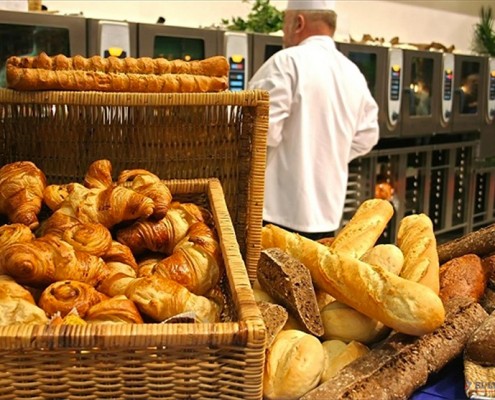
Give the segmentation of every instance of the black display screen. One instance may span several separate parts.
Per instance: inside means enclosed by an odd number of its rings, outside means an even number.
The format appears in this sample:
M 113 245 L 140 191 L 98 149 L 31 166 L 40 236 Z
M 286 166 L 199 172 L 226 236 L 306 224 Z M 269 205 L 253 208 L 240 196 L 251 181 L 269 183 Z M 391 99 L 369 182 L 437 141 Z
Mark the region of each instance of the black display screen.
M 374 98 L 376 98 L 376 89 L 377 59 L 377 55 L 372 53 L 356 52 L 349 52 L 348 56 L 350 60 L 354 62 L 358 67 L 364 76 L 367 82 L 369 90 Z
M 184 38 L 168 36 L 156 36 L 154 42 L 154 51 L 153 53 L 155 58 L 165 58 L 169 60 L 181 59 L 186 61 L 197 60 L 201 60 L 205 58 L 205 44 L 203 39 L 188 38 Z
M 282 50 L 283 46 L 281 45 L 267 45 L 265 46 L 264 61 L 267 61 L 272 55 L 281 50 Z
M 34 56 L 44 52 L 51 56 L 62 54 L 70 57 L 70 47 L 69 30 L 65 28 L 30 25 L 0 24 L 0 87 L 6 87 L 5 64 L 7 59 L 11 56 Z

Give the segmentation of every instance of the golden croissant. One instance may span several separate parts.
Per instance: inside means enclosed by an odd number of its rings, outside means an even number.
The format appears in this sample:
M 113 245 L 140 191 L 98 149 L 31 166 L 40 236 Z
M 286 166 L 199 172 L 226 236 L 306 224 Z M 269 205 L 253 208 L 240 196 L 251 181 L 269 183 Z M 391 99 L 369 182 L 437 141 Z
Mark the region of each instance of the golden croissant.
M 0 253 L 4 247 L 12 243 L 21 242 L 28 242 L 34 239 L 36 237 L 31 230 L 26 225 L 18 223 L 8 224 L 0 226 Z
M 92 188 L 103 189 L 107 188 L 113 185 L 112 174 L 112 166 L 110 161 L 105 159 L 93 161 L 89 167 L 85 175 L 84 180 L 84 186 L 88 188 Z
M 59 312 L 63 318 L 75 308 L 80 317 L 84 318 L 89 309 L 94 305 L 108 298 L 108 297 L 98 291 L 92 286 L 85 283 L 73 280 L 56 281 L 50 285 L 42 292 L 38 304 L 46 313 L 49 317 Z
M 131 183 L 131 189 L 145 196 L 150 198 L 154 201 L 155 207 L 153 214 L 153 217 L 159 219 L 165 217 L 172 200 L 172 195 L 167 185 L 158 177 L 149 171 L 140 169 L 136 169 L 132 170 L 125 170 L 121 172 L 116 183 L 123 186 L 127 182 Z
M 92 306 L 88 311 L 84 319 L 89 323 L 94 324 L 110 324 L 133 323 L 141 324 L 143 321 L 141 314 L 135 304 L 124 295 L 118 295 L 100 302 Z
M 74 249 L 88 253 L 98 257 L 102 256 L 108 252 L 112 245 L 112 235 L 108 228 L 98 223 L 91 223 L 80 223 L 72 225 L 63 231 L 62 235 L 62 239 L 73 246 Z
M 190 227 L 186 237 L 177 244 L 172 255 L 156 263 L 152 271 L 152 275 L 159 275 L 173 280 L 184 286 L 193 293 L 202 296 L 218 284 L 223 266 L 223 261 L 220 247 L 213 229 L 212 229 L 202 222 L 197 222 Z
M 33 230 L 39 226 L 38 215 L 41 210 L 43 198 L 43 192 L 47 184 L 45 175 L 34 163 L 27 161 L 19 161 L 13 163 L 7 164 L 0 168 L 0 214 L 5 214 L 11 223 L 21 223 Z
M 44 287 L 58 280 L 73 279 L 82 281 L 95 286 L 106 277 L 106 266 L 101 258 L 74 249 L 71 245 L 54 235 L 48 235 L 25 243 L 14 243 L 5 247 L 0 258 L 0 269 L 14 278 L 18 283 L 36 287 Z
M 127 245 L 132 250 L 134 254 L 140 254 L 147 250 L 154 252 L 159 252 L 167 254 L 171 254 L 177 243 L 185 237 L 190 226 L 195 222 L 209 220 L 209 215 L 207 210 L 192 203 L 183 203 L 173 202 L 165 217 L 157 221 L 149 219 L 137 221 L 128 227 L 118 230 L 116 236 L 118 241 Z
M 126 290 L 126 296 L 135 303 L 141 312 L 156 321 L 163 321 L 178 314 L 190 311 L 195 313 L 199 320 L 203 322 L 217 322 L 220 317 L 220 307 L 214 302 L 203 296 L 199 296 L 192 293 L 183 286 L 176 282 L 169 279 L 158 276 L 147 276 L 149 277 L 137 278 L 130 283 Z
M 90 189 L 74 182 L 71 192 L 61 207 L 56 211 L 76 218 L 81 222 L 85 222 L 100 223 L 106 227 L 110 228 L 119 223 L 125 221 L 148 217 L 153 213 L 154 207 L 153 200 L 130 189 L 120 186 L 113 186 L 103 189 Z
M 69 184 L 53 184 L 46 186 L 43 192 L 43 201 L 48 207 L 51 211 L 56 211 L 63 203 L 70 193 L 71 185 Z

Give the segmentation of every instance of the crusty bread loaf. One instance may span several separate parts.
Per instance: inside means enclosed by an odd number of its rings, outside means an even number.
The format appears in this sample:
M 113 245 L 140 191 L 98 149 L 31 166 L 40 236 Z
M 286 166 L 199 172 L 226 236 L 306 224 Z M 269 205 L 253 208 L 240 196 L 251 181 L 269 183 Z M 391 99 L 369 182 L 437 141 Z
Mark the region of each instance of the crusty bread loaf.
M 188 62 L 180 60 L 169 61 L 164 59 L 134 58 L 119 59 L 115 57 L 104 58 L 96 56 L 87 59 L 80 56 L 71 58 L 61 55 L 50 57 L 43 53 L 38 56 L 21 58 L 17 57 L 10 57 L 7 61 L 7 83 L 9 88 L 20 90 L 57 90 L 127 92 L 166 93 L 217 92 L 228 89 L 228 63 L 225 57 L 220 56 L 205 60 Z
M 258 262 L 257 275 L 258 280 L 263 289 L 274 299 L 279 303 L 286 307 L 289 312 L 302 324 L 306 331 L 316 336 L 323 336 L 323 327 L 312 281 L 310 272 L 303 264 L 280 249 L 274 248 L 270 248 L 262 251 Z
M 261 301 L 256 304 L 260 310 L 266 329 L 267 333 L 266 348 L 270 348 L 275 338 L 278 334 L 284 327 L 287 321 L 288 317 L 288 312 L 282 305 Z
M 431 219 L 425 214 L 415 214 L 404 217 L 401 221 L 397 235 L 397 242 L 404 255 L 404 265 L 401 271 L 400 276 L 406 279 L 423 284 L 432 289 L 435 293 L 439 294 L 439 264 L 436 246 L 436 240 Z
M 376 242 L 383 232 L 387 224 L 393 215 L 394 211 L 392 206 L 389 201 L 378 199 L 368 199 L 360 205 L 351 219 L 341 230 L 329 246 L 332 251 L 348 255 L 358 259 L 362 257 Z
M 495 251 L 495 224 L 490 225 L 468 233 L 463 236 L 441 244 L 437 246 L 437 249 L 440 265 L 451 259 L 467 254 L 475 254 L 481 257 L 487 256 Z
M 354 309 L 338 301 L 334 301 L 326 306 L 321 311 L 321 317 L 323 322 L 324 330 L 323 338 L 327 340 L 335 339 L 344 341 L 348 343 L 353 341 L 357 341 L 366 344 L 371 344 L 377 342 L 382 339 L 390 332 L 390 328 L 387 327 L 382 323 L 365 315 Z
M 439 296 L 444 302 L 450 298 L 459 296 L 471 298 L 475 301 L 479 302 L 483 296 L 487 285 L 487 277 L 480 257 L 474 254 L 467 254 L 453 259 L 452 259 L 443 264 L 440 269 L 440 291 Z
M 475 395 L 479 397 L 495 398 L 495 311 L 476 329 L 467 342 L 464 353 L 464 372 L 466 383 L 466 394 L 469 398 Z
M 365 262 L 372 265 L 377 265 L 397 275 L 399 275 L 404 265 L 404 256 L 401 249 L 395 245 L 391 244 L 379 244 L 374 246 L 369 250 L 361 257 L 361 261 Z
M 339 373 L 339 371 L 368 352 L 369 348 L 363 344 L 357 341 L 352 341 L 349 343 L 340 351 L 340 346 L 328 343 L 334 341 L 327 341 L 322 343 L 325 355 L 325 368 L 321 378 L 321 383 L 325 382 Z M 337 348 L 334 355 L 333 348 L 337 347 Z
M 487 288 L 481 300 L 480 299 L 480 303 L 487 313 L 491 314 L 491 313 L 495 311 L 495 290 L 491 289 L 492 288 Z
M 445 323 L 433 332 L 419 337 L 414 337 L 398 333 L 393 335 L 361 357 L 345 367 L 336 375 L 301 398 L 301 400 L 342 399 L 364 400 L 377 399 L 408 399 L 415 390 L 425 384 L 429 375 L 438 372 L 450 361 L 462 353 L 464 346 L 475 329 L 486 319 L 487 315 L 479 304 L 469 299 L 457 298 L 449 301 L 446 306 L 447 312 Z
M 322 346 L 320 341 L 314 336 L 304 332 L 295 330 L 285 330 L 278 334 L 271 348 L 267 350 L 267 354 L 263 380 L 263 394 L 265 399 L 272 400 L 296 400 L 309 391 L 318 385 L 324 366 L 324 355 Z
M 273 225 L 269 224 L 262 228 L 262 248 L 268 248 L 275 247 L 283 250 L 304 264 L 309 270 L 315 285 L 326 291 L 338 300 L 400 332 L 416 335 L 422 335 L 432 331 L 440 326 L 444 322 L 445 312 L 441 299 L 432 290 L 425 286 L 399 277 L 377 266 L 372 266 L 347 255 L 334 252 L 326 246 Z

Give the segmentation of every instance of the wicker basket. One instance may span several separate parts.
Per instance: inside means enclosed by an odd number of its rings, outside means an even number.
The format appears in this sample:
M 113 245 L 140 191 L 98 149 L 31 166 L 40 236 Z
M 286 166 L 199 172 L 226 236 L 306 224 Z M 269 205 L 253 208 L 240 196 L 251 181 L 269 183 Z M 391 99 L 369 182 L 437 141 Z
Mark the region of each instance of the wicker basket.
M 110 159 L 115 171 L 131 168 L 145 168 L 164 179 L 191 179 L 217 177 L 221 182 L 237 238 L 251 281 L 256 275 L 256 267 L 260 250 L 266 145 L 266 135 L 268 127 L 268 93 L 263 91 L 249 91 L 201 94 L 144 94 L 88 92 L 20 92 L 0 88 L 0 165 L 21 160 L 31 160 L 46 173 L 49 182 L 63 183 L 81 179 L 90 163 L 98 159 Z
M 226 269 L 225 292 L 233 309 L 228 313 L 232 321 L 212 324 L 152 324 L 57 326 L 24 325 L 0 327 L 0 399 L 177 399 L 260 399 L 262 395 L 262 379 L 264 360 L 265 328 L 256 304 L 225 202 L 220 182 L 215 179 L 166 181 L 176 200 L 193 202 L 211 209 L 217 228 Z

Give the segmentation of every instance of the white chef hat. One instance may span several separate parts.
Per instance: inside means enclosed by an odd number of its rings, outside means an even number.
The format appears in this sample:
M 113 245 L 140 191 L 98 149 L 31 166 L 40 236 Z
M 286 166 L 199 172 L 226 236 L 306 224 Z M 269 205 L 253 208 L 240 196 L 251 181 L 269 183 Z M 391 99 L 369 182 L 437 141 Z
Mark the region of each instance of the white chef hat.
M 287 6 L 287 10 L 304 10 L 302 11 L 311 10 L 335 10 L 335 0 L 288 0 Z

